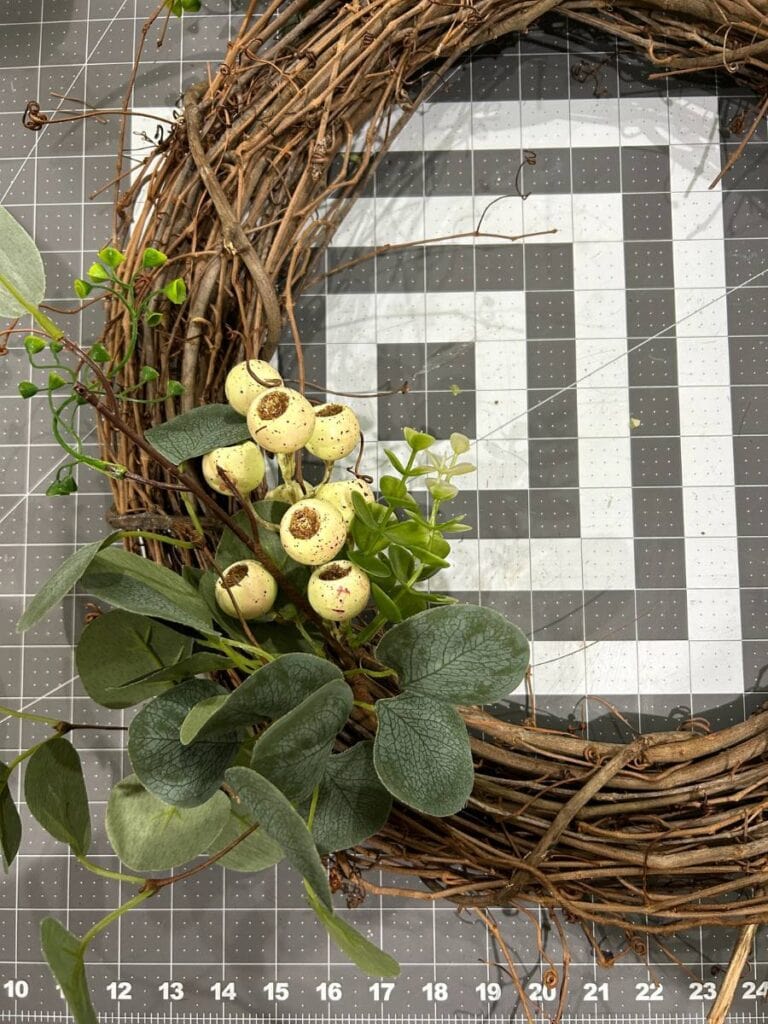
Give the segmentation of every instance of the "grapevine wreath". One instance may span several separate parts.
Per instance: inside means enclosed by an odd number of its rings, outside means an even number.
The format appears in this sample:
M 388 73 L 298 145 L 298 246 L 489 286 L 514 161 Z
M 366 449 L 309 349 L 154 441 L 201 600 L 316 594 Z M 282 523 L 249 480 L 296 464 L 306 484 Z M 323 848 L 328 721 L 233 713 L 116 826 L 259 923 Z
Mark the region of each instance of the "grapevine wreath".
M 352 397 L 332 393 L 318 405 L 305 375 L 295 298 L 324 270 L 318 258 L 399 127 L 467 52 L 526 30 L 544 15 L 615 35 L 626 52 L 641 51 L 656 77 L 701 73 L 733 76 L 756 96 L 744 146 L 768 110 L 768 10 L 762 0 L 494 0 L 290 0 L 261 7 L 252 0 L 221 64 L 184 94 L 173 129 L 133 175 L 118 160 L 113 238 L 74 289 L 83 303 L 104 302 L 107 326 L 100 340 L 82 349 L 38 307 L 44 293 L 41 261 L 27 235 L 0 209 L 0 313 L 35 318 L 24 344 L 39 373 L 19 386 L 23 396 L 47 395 L 56 437 L 68 455 L 49 493 L 72 493 L 80 463 L 105 473 L 113 485 L 112 534 L 72 555 L 27 608 L 20 629 L 39 621 L 77 581 L 96 601 L 78 642 L 77 665 L 87 694 L 108 709 L 136 708 L 127 737 L 134 772 L 115 787 L 109 802 L 106 831 L 130 874 L 109 872 L 88 860 L 90 821 L 83 770 L 68 735 L 86 726 L 4 709 L 50 727 L 45 738 L 0 770 L 0 844 L 7 865 L 17 852 L 21 828 L 8 781 L 22 769 L 28 809 L 90 869 L 134 885 L 132 898 L 79 938 L 51 917 L 42 923 L 42 948 L 79 1024 L 94 1021 L 83 960 L 97 932 L 165 887 L 206 868 L 257 871 L 284 858 L 304 875 L 307 900 L 344 954 L 373 976 L 393 976 L 398 965 L 333 913 L 331 888 L 354 904 L 384 890 L 419 900 L 449 899 L 487 922 L 526 1014 L 532 1016 L 515 964 L 490 908 L 515 907 L 536 926 L 548 984 L 559 989 L 558 1018 L 567 1005 L 569 955 L 565 921 L 618 927 L 625 938 L 623 949 L 595 950 L 603 963 L 699 925 L 734 929 L 735 947 L 710 1018 L 724 1020 L 757 926 L 768 922 L 768 711 L 712 734 L 695 721 L 678 730 L 609 744 L 486 709 L 528 681 L 528 644 L 520 630 L 489 609 L 454 603 L 425 585 L 450 559 L 450 538 L 465 526 L 449 509 L 462 474 L 472 472 L 471 444 L 458 430 L 446 443 L 410 429 L 374 495 Z M 164 1 L 147 20 L 122 114 L 119 152 L 125 149 L 130 92 L 147 42 L 169 17 L 200 8 L 199 0 Z M 270 361 L 285 328 L 295 344 L 298 379 L 284 381 Z M 563 948 L 556 968 L 529 908 L 544 907 Z M 77 429 L 81 406 L 95 410 L 101 451 L 95 456 Z M 378 885 L 373 867 L 403 878 L 402 887 Z M 25 123 L 38 131 L 48 119 L 32 102 Z M 427 512 L 411 492 L 415 482 L 430 494 Z

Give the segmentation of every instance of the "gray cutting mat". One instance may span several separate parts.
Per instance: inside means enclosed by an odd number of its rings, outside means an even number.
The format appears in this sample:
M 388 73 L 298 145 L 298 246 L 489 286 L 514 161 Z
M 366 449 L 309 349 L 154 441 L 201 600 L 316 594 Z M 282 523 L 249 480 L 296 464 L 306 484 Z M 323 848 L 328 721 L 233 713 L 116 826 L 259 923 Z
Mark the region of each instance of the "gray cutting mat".
M 734 173 L 713 192 L 706 188 L 737 140 L 727 127 L 749 104 L 728 86 L 647 85 L 640 64 L 605 42 L 573 34 L 567 46 L 542 30 L 519 45 L 474 56 L 413 119 L 336 240 L 328 266 L 380 244 L 471 231 L 490 202 L 483 230 L 505 234 L 558 229 L 519 246 L 496 239 L 460 240 L 379 258 L 334 277 L 301 303 L 309 378 L 348 391 L 411 381 L 412 394 L 362 404 L 367 439 L 396 448 L 401 425 L 425 426 L 440 436 L 459 429 L 477 440 L 478 478 L 458 502 L 476 529 L 461 540 L 448 588 L 504 611 L 533 634 L 539 709 L 568 717 L 586 694 L 604 695 L 648 729 L 706 711 L 715 725 L 738 719 L 758 702 L 768 655 L 768 389 L 768 351 L 764 344 L 768 276 L 724 299 L 724 293 L 768 266 L 768 138 L 762 128 Z M 126 917 L 93 947 L 90 975 L 96 1006 L 115 1020 L 139 1013 L 459 1015 L 516 1013 L 516 995 L 481 924 L 443 905 L 374 900 L 349 915 L 404 963 L 394 988 L 375 986 L 335 959 L 290 874 L 279 869 L 253 879 L 211 872 L 175 888 L 149 909 Z M 45 251 L 51 304 L 68 306 L 72 278 L 81 275 L 110 231 L 109 197 L 87 198 L 113 175 L 114 123 L 54 126 L 34 136 L 20 126 L 24 105 L 35 97 L 49 113 L 68 106 L 53 91 L 106 107 L 118 106 L 146 0 L 0 0 L 0 195 Z M 41 404 L 16 398 L 16 383 L 28 374 L 24 352 L 12 345 L 0 364 L 2 497 L 1 501 L 2 700 L 63 717 L 99 720 L 76 685 L 71 645 L 80 628 L 85 598 L 77 598 L 21 639 L 12 630 L 24 604 L 72 547 L 103 535 L 108 498 L 101 481 L 83 474 L 77 497 L 53 501 L 43 496 L 59 457 Z M 38 920 L 52 910 L 80 933 L 120 899 L 116 884 L 90 877 L 29 821 L 16 872 L 0 881 L 0 1019 L 62 1007 L 38 952 Z M 701 1020 L 714 994 L 729 938 L 697 933 L 667 943 L 685 974 L 652 943 L 646 965 L 628 956 L 609 972 L 596 969 L 587 937 L 573 930 L 569 1012 L 596 1023 L 612 1012 L 629 1023 L 665 1014 Z M 207 0 L 204 15 L 172 23 L 165 46 L 138 75 L 135 107 L 169 109 L 186 83 L 218 59 L 237 22 L 237 4 Z M 93 732 L 81 748 L 93 797 L 98 860 L 112 867 L 102 825 L 103 800 L 128 767 L 113 734 Z M 555 1007 L 529 921 L 510 913 L 499 915 L 534 1005 L 545 1015 Z M 737 995 L 736 1014 L 763 1014 L 768 986 L 765 940 Z M 34 742 L 35 728 L 0 722 L 0 759 Z M 617 732 L 598 707 L 587 707 L 592 735 Z M 71 332 L 94 341 L 98 321 L 72 317 Z M 145 123 L 137 116 L 130 145 L 140 152 Z M 598 936 L 601 947 L 618 951 L 617 936 Z M 281 367 L 291 373 L 291 346 L 284 345 Z M 518 175 L 527 150 L 536 156 Z

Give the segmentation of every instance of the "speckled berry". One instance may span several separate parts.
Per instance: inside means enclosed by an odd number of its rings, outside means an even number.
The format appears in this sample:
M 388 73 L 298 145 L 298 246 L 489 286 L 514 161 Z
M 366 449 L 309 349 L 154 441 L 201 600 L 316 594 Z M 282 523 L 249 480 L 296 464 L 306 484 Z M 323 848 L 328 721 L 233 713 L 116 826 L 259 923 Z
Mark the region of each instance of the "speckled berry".
M 319 567 L 313 572 L 308 583 L 307 596 L 312 607 L 323 619 L 339 622 L 349 620 L 360 614 L 368 603 L 371 588 L 369 579 L 364 571 L 349 561 L 335 560 Z
M 241 560 L 230 565 L 215 585 L 215 599 L 222 611 L 231 616 L 238 617 L 238 611 L 244 620 L 258 619 L 271 610 L 277 595 L 277 584 L 272 575 L 256 560 Z
M 247 412 L 247 425 L 253 439 L 263 448 L 273 453 L 292 453 L 303 447 L 311 435 L 314 426 L 315 416 L 312 406 L 300 392 L 290 389 L 281 387 L 269 390 L 252 402 Z
M 336 507 L 348 528 L 354 517 L 354 508 L 351 495 L 355 492 L 360 494 L 366 502 L 371 503 L 375 502 L 375 496 L 370 486 L 363 480 L 359 478 L 352 478 L 348 480 L 330 482 L 321 486 L 317 491 L 315 497 L 328 502 Z
M 360 435 L 360 427 L 358 419 L 352 409 L 347 406 L 333 403 L 327 403 L 315 407 L 315 422 L 313 431 L 306 445 L 307 450 L 318 458 L 328 462 L 335 461 L 351 453 L 359 445 Z
M 233 483 L 240 494 L 248 494 L 264 480 L 265 470 L 264 458 L 258 446 L 251 441 L 247 441 L 241 444 L 215 449 L 203 456 L 202 469 L 205 480 L 212 489 L 221 494 L 232 494 L 231 490 L 218 472 L 220 468 Z
M 316 499 L 306 499 L 296 503 L 284 515 L 280 524 L 280 539 L 285 552 L 297 562 L 308 565 L 320 565 L 332 559 L 342 548 L 346 539 L 346 528 L 340 512 L 332 505 L 325 501 Z
M 245 416 L 252 402 L 268 389 L 268 385 L 259 383 L 259 381 L 272 382 L 282 385 L 283 381 L 278 372 L 266 360 L 252 359 L 238 364 L 228 373 L 225 382 L 225 394 L 228 402 L 235 411 Z

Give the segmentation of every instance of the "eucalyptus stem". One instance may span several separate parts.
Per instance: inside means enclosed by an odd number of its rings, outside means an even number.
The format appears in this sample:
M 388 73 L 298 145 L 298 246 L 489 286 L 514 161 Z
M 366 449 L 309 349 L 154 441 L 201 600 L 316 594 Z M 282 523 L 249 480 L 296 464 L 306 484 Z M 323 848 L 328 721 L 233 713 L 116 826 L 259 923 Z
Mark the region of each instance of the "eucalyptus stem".
M 155 890 L 149 889 L 141 891 L 122 904 L 99 921 L 85 934 L 81 940 L 80 945 L 81 953 L 85 953 L 89 944 L 97 935 L 125 913 L 130 910 L 138 906 L 152 896 Z M 140 880 L 145 883 L 145 878 Z
M 18 290 L 7 277 L 0 273 L 0 283 L 31 316 L 49 338 L 54 341 L 59 341 L 65 333 L 36 306 L 28 301 Z
M 0 705 L 0 715 L 6 715 L 13 718 L 24 720 L 32 721 L 48 725 L 54 728 L 59 724 L 60 720 L 52 717 L 40 715 L 28 712 L 14 710 L 4 705 Z
M 24 751 L 23 751 L 7 765 L 5 772 L 6 780 L 15 769 L 15 768 L 29 758 L 41 748 L 54 739 L 58 738 L 60 734 L 58 731 L 53 734 Z
M 311 832 L 313 825 L 319 798 L 319 785 L 316 785 L 313 790 L 309 809 L 307 819 L 307 829 Z
M 83 855 L 77 855 L 76 859 L 82 866 L 92 873 L 101 877 L 130 884 L 142 884 L 147 880 L 143 877 L 125 874 L 104 868 L 93 862 Z

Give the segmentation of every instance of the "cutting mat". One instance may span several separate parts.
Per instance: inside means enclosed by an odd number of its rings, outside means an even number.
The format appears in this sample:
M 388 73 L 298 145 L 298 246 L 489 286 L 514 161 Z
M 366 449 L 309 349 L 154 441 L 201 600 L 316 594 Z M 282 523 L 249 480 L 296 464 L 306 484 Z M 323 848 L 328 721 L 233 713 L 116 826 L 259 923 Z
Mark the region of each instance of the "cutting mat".
M 618 725 L 586 695 L 606 697 L 643 729 L 665 728 L 694 712 L 722 726 L 760 704 L 763 670 L 768 661 L 768 350 L 764 342 L 768 276 L 738 287 L 768 267 L 768 137 L 762 127 L 734 172 L 712 192 L 708 185 L 739 139 L 727 132 L 750 103 L 724 83 L 650 85 L 641 64 L 604 40 L 572 34 L 566 44 L 551 24 L 516 44 L 478 55 L 458 69 L 401 135 L 328 253 L 328 269 L 375 246 L 474 230 L 507 235 L 557 230 L 519 244 L 496 238 L 458 239 L 381 256 L 325 280 L 299 308 L 309 379 L 349 392 L 411 382 L 411 393 L 359 403 L 371 450 L 397 446 L 402 425 L 425 426 L 440 437 L 459 429 L 476 440 L 477 482 L 457 502 L 475 528 L 458 543 L 447 589 L 502 610 L 531 633 L 539 712 L 588 722 L 591 735 L 616 737 Z M 95 1004 L 112 1020 L 158 1014 L 193 1020 L 197 1014 L 424 1015 L 434 1020 L 515 1014 L 516 994 L 481 923 L 449 907 L 386 899 L 347 913 L 403 962 L 403 975 L 392 987 L 376 985 L 335 959 L 290 874 L 281 868 L 254 878 L 211 872 L 166 891 L 149 910 L 126 917 L 93 945 L 91 975 Z M 67 308 L 71 286 L 109 235 L 109 196 L 88 197 L 111 178 L 117 125 L 110 120 L 53 126 L 34 136 L 20 126 L 26 101 L 36 98 L 49 113 L 71 106 L 53 92 L 104 107 L 118 106 L 147 0 L 0 0 L 0 197 L 35 236 L 45 254 L 50 304 Z M 100 480 L 83 473 L 76 497 L 51 501 L 43 493 L 59 460 L 41 404 L 16 398 L 16 383 L 28 374 L 25 354 L 12 344 L 0 364 L 2 405 L 0 535 L 1 685 L 4 702 L 71 719 L 100 721 L 76 685 L 71 644 L 79 633 L 85 598 L 77 597 L 21 639 L 12 630 L 24 604 L 72 547 L 103 535 L 108 498 Z M 62 1005 L 40 957 L 36 928 L 50 911 L 81 933 L 119 899 L 118 885 L 87 875 L 29 820 L 17 870 L 0 881 L 0 1020 L 43 1011 L 58 1020 Z M 588 937 L 572 929 L 569 1012 L 580 1020 L 701 1019 L 714 996 L 730 937 L 697 932 L 666 943 L 682 970 L 653 942 L 645 961 L 625 956 L 611 971 L 597 969 Z M 184 85 L 218 60 L 237 22 L 237 4 L 207 0 L 203 14 L 170 24 L 167 41 L 138 75 L 131 148 L 146 147 L 141 110 L 173 107 Z M 96 858 L 114 868 L 103 831 L 103 802 L 128 765 L 114 734 L 93 732 L 80 744 L 94 805 Z M 498 915 L 533 1005 L 545 1016 L 556 1006 L 529 919 L 507 912 Z M 763 939 L 737 993 L 734 1021 L 763 1014 L 768 986 L 768 957 Z M 0 759 L 34 742 L 35 727 L 0 722 Z M 99 322 L 90 316 L 66 318 L 72 335 L 94 341 Z M 292 348 L 287 339 L 280 352 L 282 371 L 292 373 Z M 618 952 L 618 936 L 598 935 L 600 947 Z

